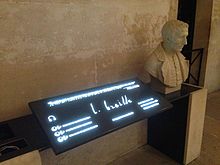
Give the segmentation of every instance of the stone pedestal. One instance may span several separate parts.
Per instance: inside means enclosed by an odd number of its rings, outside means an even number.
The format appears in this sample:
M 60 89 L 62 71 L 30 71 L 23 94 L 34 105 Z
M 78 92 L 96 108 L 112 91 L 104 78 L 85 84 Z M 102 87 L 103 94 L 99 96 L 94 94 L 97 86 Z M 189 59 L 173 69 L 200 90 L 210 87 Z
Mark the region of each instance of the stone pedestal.
M 152 117 L 148 119 L 148 144 L 171 157 L 173 159 L 177 161 L 182 164 L 187 164 L 194 160 L 200 155 L 202 140 L 204 122 L 206 106 L 207 90 L 203 88 L 197 86 L 193 86 L 188 84 L 183 84 L 181 91 L 174 92 L 164 96 L 173 104 L 173 108 L 167 111 Z
M 203 133 L 204 122 L 205 116 L 206 105 L 207 95 L 207 89 L 202 88 L 190 93 L 189 100 L 188 110 L 187 119 L 186 136 L 184 152 L 184 158 L 183 163 L 186 164 L 190 163 L 192 161 L 198 157 L 199 157 L 201 150 L 202 141 Z

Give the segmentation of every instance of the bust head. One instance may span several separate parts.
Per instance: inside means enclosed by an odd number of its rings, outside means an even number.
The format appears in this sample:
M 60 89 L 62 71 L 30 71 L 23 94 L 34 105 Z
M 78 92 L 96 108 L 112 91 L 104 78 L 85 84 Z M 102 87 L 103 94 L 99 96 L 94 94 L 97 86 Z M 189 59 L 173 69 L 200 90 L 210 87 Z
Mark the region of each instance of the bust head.
M 166 22 L 162 29 L 163 45 L 164 49 L 169 52 L 179 52 L 182 50 L 183 46 L 187 44 L 187 40 L 186 38 L 188 35 L 188 24 L 185 23 L 181 21 L 177 20 L 172 20 L 167 22 Z

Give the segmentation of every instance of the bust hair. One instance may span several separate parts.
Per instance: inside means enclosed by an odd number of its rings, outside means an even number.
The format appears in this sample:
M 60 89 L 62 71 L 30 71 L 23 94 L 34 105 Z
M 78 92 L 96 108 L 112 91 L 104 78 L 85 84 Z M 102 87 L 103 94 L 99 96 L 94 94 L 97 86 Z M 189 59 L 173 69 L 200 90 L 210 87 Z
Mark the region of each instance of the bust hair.
M 163 40 L 167 41 L 171 37 L 177 33 L 179 32 L 180 33 L 186 29 L 188 30 L 188 26 L 189 27 L 187 23 L 177 20 L 171 20 L 167 22 L 166 22 L 163 27 L 162 30 L 162 34 Z

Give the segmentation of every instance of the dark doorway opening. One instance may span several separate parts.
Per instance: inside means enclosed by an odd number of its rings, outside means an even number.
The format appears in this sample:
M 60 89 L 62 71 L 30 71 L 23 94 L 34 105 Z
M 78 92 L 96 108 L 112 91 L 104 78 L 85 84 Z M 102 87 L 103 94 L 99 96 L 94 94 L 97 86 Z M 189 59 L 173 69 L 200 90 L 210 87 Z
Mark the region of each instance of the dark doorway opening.
M 188 52 L 187 54 L 184 54 L 188 60 L 190 59 L 191 55 L 192 54 L 188 53 L 193 49 L 193 42 L 194 30 L 195 24 L 196 6 L 196 0 L 179 0 L 178 7 L 178 14 L 177 18 L 182 21 L 188 23 L 189 27 L 189 33 L 187 39 L 187 45 L 184 46 L 183 51 L 184 52 Z
M 201 71 L 201 67 L 203 56 L 203 48 L 201 48 L 193 50 L 194 31 L 195 27 L 196 11 L 197 1 L 195 0 L 179 0 L 178 7 L 178 17 L 177 15 L 178 20 L 180 20 L 187 23 L 189 25 L 187 41 L 187 45 L 185 45 L 182 51 L 182 54 L 187 58 L 185 59 L 189 60 L 189 75 L 186 81 L 188 83 L 196 85 L 199 85 Z

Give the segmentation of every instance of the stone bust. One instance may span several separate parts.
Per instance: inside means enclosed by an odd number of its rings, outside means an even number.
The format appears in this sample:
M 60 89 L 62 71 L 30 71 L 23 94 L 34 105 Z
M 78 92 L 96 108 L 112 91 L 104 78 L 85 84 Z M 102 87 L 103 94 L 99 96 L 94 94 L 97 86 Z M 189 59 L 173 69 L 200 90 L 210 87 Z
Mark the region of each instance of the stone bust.
M 188 24 L 178 20 L 172 20 L 167 22 L 166 22 L 162 29 L 162 36 L 163 40 L 153 52 L 146 61 L 144 68 L 151 76 L 151 77 L 155 78 L 161 82 L 164 86 L 170 88 L 174 88 L 179 86 L 187 79 L 189 70 L 189 63 L 185 58 L 180 52 L 182 50 L 183 46 L 187 44 L 187 40 L 186 38 L 188 35 Z

